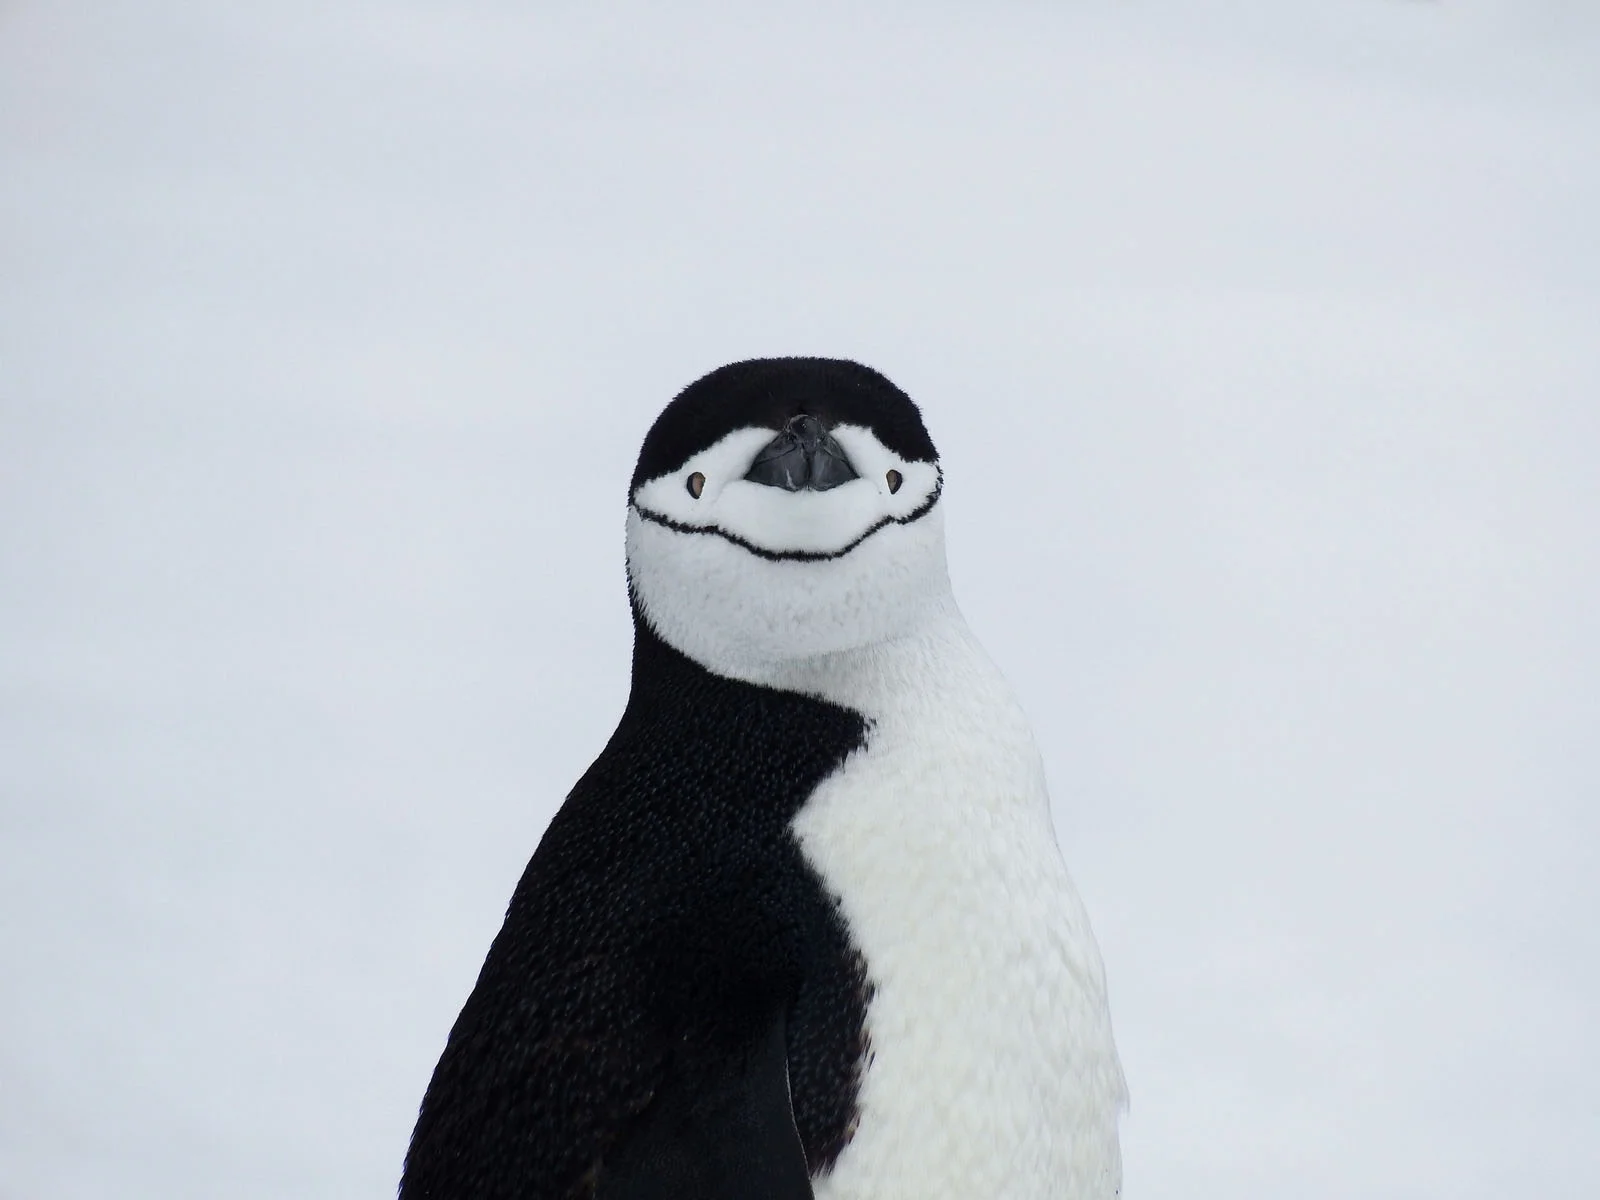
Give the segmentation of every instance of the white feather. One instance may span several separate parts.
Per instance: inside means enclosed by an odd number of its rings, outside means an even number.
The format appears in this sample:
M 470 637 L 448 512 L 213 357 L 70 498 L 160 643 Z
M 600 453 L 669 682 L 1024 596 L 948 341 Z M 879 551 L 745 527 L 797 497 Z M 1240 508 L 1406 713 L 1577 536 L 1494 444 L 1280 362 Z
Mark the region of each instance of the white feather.
M 788 682 L 861 710 L 873 722 L 868 747 L 822 785 L 794 823 L 803 851 L 838 896 L 877 990 L 867 1016 L 873 1058 L 863 1081 L 859 1131 L 831 1175 L 817 1183 L 818 1200 L 1000 1196 L 1108 1200 L 1119 1192 L 1121 1175 L 1117 1120 L 1127 1095 L 1112 1035 L 1100 954 L 1054 839 L 1040 758 L 1023 714 L 951 602 L 912 635 L 793 667 Z

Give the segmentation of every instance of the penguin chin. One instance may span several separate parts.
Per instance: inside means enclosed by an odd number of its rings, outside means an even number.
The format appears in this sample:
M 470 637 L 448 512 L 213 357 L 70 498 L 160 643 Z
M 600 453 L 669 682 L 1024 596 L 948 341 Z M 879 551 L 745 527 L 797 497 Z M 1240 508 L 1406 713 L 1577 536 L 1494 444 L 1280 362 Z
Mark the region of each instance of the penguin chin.
M 744 545 L 710 528 L 684 528 L 630 506 L 627 527 L 628 575 L 638 613 L 663 640 L 717 674 L 759 682 L 795 661 L 867 647 L 909 634 L 949 598 L 942 511 L 935 495 L 913 520 L 879 523 L 864 534 L 857 528 L 844 551 L 815 556 L 798 556 Z M 843 491 L 850 483 L 816 498 Z

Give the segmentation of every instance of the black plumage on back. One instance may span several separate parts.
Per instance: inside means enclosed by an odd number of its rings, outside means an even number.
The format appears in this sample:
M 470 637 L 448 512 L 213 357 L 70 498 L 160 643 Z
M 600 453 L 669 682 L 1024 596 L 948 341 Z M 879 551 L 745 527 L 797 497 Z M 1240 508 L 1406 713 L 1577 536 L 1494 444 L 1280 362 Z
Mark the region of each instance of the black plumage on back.
M 477 982 L 451 1033 L 421 1106 L 400 1189 L 401 1200 L 549 1200 L 596 1195 L 601 1200 L 797 1200 L 810 1194 L 807 1176 L 829 1168 L 851 1136 L 864 1047 L 867 975 L 836 904 L 799 852 L 788 825 L 808 796 L 867 736 L 863 717 L 834 703 L 716 677 L 661 641 L 637 613 L 632 692 L 622 720 L 604 751 L 572 791 L 530 860 Z

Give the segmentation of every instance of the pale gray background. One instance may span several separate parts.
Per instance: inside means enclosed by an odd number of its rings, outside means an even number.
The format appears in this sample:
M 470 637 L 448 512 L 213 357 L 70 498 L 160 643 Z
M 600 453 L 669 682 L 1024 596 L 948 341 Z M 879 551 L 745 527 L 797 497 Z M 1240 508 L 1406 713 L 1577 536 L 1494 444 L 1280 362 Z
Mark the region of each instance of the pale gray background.
M 625 696 L 629 635 L 619 541 L 631 458 L 656 409 L 689 379 L 733 357 L 789 352 L 858 355 L 919 399 L 945 456 L 952 570 L 967 616 L 1025 697 L 1047 755 L 1065 852 L 1096 917 L 1134 1103 L 1124 1128 L 1129 1197 L 1247 1198 L 1600 1196 L 1600 883 L 1600 632 L 1600 12 L 1579 2 L 1118 2 L 644 6 L 377 0 L 242 5 L 9 0 L 0 19 L 0 1198 L 376 1197 L 391 1194 L 417 1100 L 524 862 L 560 798 L 605 741 Z

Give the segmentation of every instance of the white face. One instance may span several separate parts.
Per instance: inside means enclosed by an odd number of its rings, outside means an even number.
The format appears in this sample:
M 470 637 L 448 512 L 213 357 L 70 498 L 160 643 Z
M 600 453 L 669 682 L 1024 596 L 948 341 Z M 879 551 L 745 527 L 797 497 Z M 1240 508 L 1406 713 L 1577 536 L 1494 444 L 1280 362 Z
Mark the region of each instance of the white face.
M 938 464 L 901 459 L 864 426 L 840 425 L 830 431 L 859 477 L 825 490 L 789 490 L 744 479 L 760 451 L 775 437 L 772 428 L 738 429 L 668 473 L 643 482 L 634 490 L 628 515 L 627 548 L 630 585 L 645 619 L 663 639 L 714 672 L 758 679 L 770 669 L 800 659 L 866 646 L 905 634 L 948 595 Z M 697 497 L 689 481 L 704 477 Z

